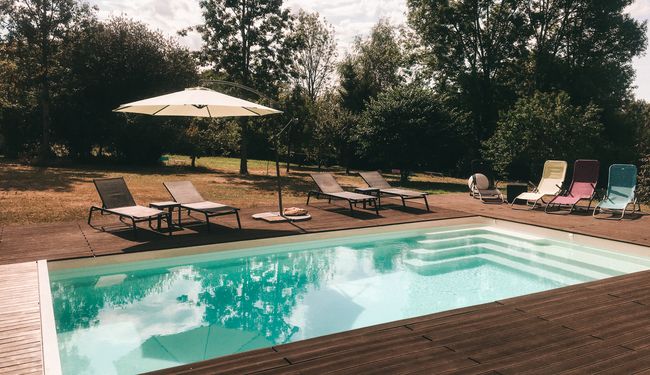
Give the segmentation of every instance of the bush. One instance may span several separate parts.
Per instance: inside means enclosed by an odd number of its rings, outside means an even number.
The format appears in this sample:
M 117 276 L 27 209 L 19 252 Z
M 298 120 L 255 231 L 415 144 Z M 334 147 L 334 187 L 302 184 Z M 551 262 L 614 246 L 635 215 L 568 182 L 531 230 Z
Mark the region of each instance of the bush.
M 593 158 L 597 156 L 597 151 L 601 144 L 600 137 L 603 127 L 599 120 L 600 110 L 593 105 L 582 107 L 572 105 L 568 94 L 561 92 L 546 93 L 536 92 L 533 96 L 520 99 L 508 112 L 501 114 L 494 135 L 484 143 L 484 157 L 492 162 L 496 171 L 505 177 L 517 179 L 527 179 L 538 176 L 546 159 L 573 161 L 580 158 Z
M 445 155 L 455 143 L 455 129 L 451 117 L 442 104 L 431 90 L 425 88 L 412 86 L 401 86 L 381 93 L 377 98 L 370 101 L 362 114 L 357 134 L 359 147 L 359 155 L 381 168 L 400 168 L 402 180 L 407 180 L 410 172 L 420 168 L 442 168 L 440 161 L 446 159 Z

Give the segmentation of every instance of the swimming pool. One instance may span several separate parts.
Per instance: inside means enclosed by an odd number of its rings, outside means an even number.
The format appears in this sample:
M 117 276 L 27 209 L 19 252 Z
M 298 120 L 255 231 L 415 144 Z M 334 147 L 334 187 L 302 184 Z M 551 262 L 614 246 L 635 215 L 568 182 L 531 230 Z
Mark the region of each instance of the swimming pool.
M 49 272 L 60 357 L 64 374 L 127 374 L 153 370 L 362 327 L 536 292 L 632 272 L 650 269 L 650 259 L 579 244 L 569 239 L 559 240 L 492 225 L 463 225 L 367 234 L 176 257 L 93 267 L 55 269 Z

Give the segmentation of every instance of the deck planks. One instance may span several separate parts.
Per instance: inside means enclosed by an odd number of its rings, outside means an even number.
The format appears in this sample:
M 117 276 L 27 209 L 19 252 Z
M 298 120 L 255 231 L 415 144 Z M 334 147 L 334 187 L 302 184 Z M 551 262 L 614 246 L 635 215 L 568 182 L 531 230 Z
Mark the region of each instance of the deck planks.
M 37 263 L 33 262 L 0 265 L 0 374 L 14 374 L 43 373 L 41 322 L 39 302 Z

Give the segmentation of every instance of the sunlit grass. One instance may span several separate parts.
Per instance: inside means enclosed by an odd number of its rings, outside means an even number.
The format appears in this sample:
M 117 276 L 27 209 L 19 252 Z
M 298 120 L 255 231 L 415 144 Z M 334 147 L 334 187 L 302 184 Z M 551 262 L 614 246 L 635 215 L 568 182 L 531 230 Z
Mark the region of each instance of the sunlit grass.
M 75 165 L 47 168 L 37 168 L 0 159 L 0 203 L 3 213 L 0 217 L 0 224 L 19 224 L 85 220 L 89 206 L 100 202 L 92 182 L 94 178 L 124 176 L 137 203 L 144 205 L 156 201 L 163 201 L 171 199 L 163 186 L 163 181 L 191 180 L 206 199 L 217 201 L 243 208 L 254 207 L 273 207 L 277 201 L 274 163 L 261 160 L 249 160 L 249 176 L 239 176 L 239 158 L 207 157 L 198 159 L 196 169 L 190 168 L 190 157 L 170 154 L 164 166 L 146 167 L 112 166 L 113 167 Z M 315 188 L 308 173 L 318 170 L 312 166 L 296 168 L 287 176 L 282 163 L 283 183 L 283 197 L 287 205 L 304 205 L 307 191 Z M 418 174 L 405 186 L 425 190 L 435 194 L 467 190 L 464 179 L 434 177 L 423 174 Z M 359 176 L 346 174 L 342 168 L 334 167 L 325 170 L 334 173 L 340 184 L 349 189 L 358 186 L 366 186 Z M 388 179 L 397 186 L 399 175 L 387 174 Z

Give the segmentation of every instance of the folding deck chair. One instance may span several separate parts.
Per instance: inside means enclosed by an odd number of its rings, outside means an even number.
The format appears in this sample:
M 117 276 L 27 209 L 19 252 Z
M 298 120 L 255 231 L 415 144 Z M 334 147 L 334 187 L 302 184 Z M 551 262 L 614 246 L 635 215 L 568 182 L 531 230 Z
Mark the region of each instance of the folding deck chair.
M 379 203 L 381 205 L 380 198 L 382 194 L 390 196 L 395 196 L 401 198 L 402 204 L 406 208 L 406 200 L 413 199 L 424 199 L 424 201 L 427 211 L 430 211 L 427 199 L 428 193 L 420 191 L 407 189 L 393 188 L 383 176 L 378 171 L 373 171 L 369 172 L 359 172 L 359 173 L 363 180 L 367 183 L 369 187 L 378 189 L 380 194 Z
M 627 164 L 612 164 L 609 169 L 609 175 L 607 192 L 600 203 L 594 209 L 593 216 L 599 218 L 597 215 L 601 213 L 614 213 L 620 210 L 621 216 L 616 220 L 621 220 L 624 216 L 630 204 L 633 204 L 632 213 L 641 210 L 640 204 L 638 202 L 635 193 L 637 178 L 637 169 L 635 165 Z
M 512 209 L 517 200 L 521 200 L 526 201 L 526 204 L 531 205 L 530 209 L 535 209 L 539 202 L 544 203 L 545 196 L 555 196 L 561 193 L 564 180 L 566 175 L 567 165 L 566 161 L 552 160 L 547 160 L 544 164 L 542 175 L 539 184 L 535 186 L 532 182 L 528 183 L 533 186 L 533 191 L 520 194 L 511 202 Z
M 172 236 L 171 214 L 155 209 L 137 205 L 126 184 L 122 177 L 115 178 L 95 179 L 93 181 L 102 202 L 102 207 L 92 206 L 89 211 L 88 223 L 91 227 L 92 216 L 95 211 L 99 211 L 103 214 L 117 215 L 124 224 L 132 226 L 134 235 L 137 228 L 136 224 L 140 222 L 148 222 L 151 229 L 152 218 L 157 220 L 158 230 L 160 230 L 162 218 L 166 219 L 169 232 Z M 130 223 L 125 222 L 124 219 L 128 219 Z
M 589 204 L 586 210 L 591 210 L 591 205 L 596 196 L 596 186 L 599 178 L 600 164 L 598 160 L 587 160 L 581 159 L 575 161 L 574 165 L 572 182 L 566 194 L 558 195 L 553 198 L 545 207 L 545 212 L 549 213 L 549 209 L 560 209 L 564 207 L 569 207 L 569 213 L 578 208 L 577 204 L 582 200 L 589 200 Z
M 472 175 L 469 182 L 470 195 L 476 199 L 480 199 L 483 203 L 502 203 L 506 201 L 500 191 L 496 186 L 496 183 L 494 179 L 494 172 L 488 165 L 475 159 L 472 163 Z
M 359 203 L 364 203 L 364 208 L 367 203 L 374 205 L 376 214 L 379 216 L 378 197 L 362 194 L 344 191 L 342 187 L 340 186 L 331 173 L 312 173 L 310 175 L 318 187 L 318 191 L 308 191 L 307 204 L 308 205 L 311 197 L 314 196 L 317 200 L 324 196 L 331 203 L 332 199 L 346 200 L 349 204 L 350 210 L 353 211 L 353 206 Z
M 210 217 L 212 217 L 235 214 L 237 220 L 238 228 L 241 229 L 241 224 L 239 214 L 239 208 L 232 207 L 226 205 L 205 200 L 190 181 L 177 181 L 173 182 L 164 182 L 163 184 L 175 201 L 180 204 L 180 208 L 187 210 L 189 215 L 192 212 L 197 212 L 204 215 L 208 232 L 210 229 Z M 178 225 L 181 225 L 180 220 Z

